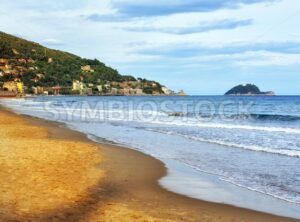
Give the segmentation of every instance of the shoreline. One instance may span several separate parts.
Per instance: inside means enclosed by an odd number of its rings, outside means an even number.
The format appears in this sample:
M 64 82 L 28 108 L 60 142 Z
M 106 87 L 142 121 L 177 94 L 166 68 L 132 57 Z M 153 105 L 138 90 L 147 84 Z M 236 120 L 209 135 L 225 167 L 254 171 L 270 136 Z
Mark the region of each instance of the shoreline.
M 236 221 L 240 222 L 245 221 L 270 221 L 279 222 L 298 221 L 300 220 L 281 217 L 255 211 L 222 204 L 212 203 L 184 196 L 168 191 L 160 186 L 158 180 L 167 175 L 167 170 L 164 164 L 160 161 L 152 157 L 132 149 L 109 144 L 102 144 L 91 141 L 84 133 L 77 132 L 62 126 L 62 124 L 23 115 L 17 115 L 26 121 L 29 125 L 42 127 L 47 129 L 48 133 L 48 138 L 57 140 L 76 141 L 97 146 L 104 159 L 104 163 L 101 163 L 99 167 L 104 170 L 106 175 L 98 186 L 102 189 L 100 195 L 94 198 L 107 203 L 110 206 L 116 204 L 126 208 L 133 209 L 134 212 L 141 212 L 155 218 L 158 218 L 164 221 L 170 220 L 179 221 Z M 97 218 L 100 212 L 96 209 L 92 209 L 89 213 L 92 218 Z M 12 116 L 16 115 L 4 108 L 0 107 L 0 112 Z M 64 221 L 69 221 L 71 220 L 65 218 Z M 127 221 L 140 221 L 138 220 L 129 220 Z M 160 209 L 159 213 L 156 209 Z M 95 205 L 90 207 L 95 208 Z

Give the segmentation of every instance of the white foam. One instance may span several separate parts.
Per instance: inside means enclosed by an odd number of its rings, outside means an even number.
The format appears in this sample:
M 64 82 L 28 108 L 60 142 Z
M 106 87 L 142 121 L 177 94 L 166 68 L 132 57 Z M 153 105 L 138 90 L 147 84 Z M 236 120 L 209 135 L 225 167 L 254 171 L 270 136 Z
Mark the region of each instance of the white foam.
M 202 139 L 204 138 L 186 136 L 187 138 L 203 142 L 219 144 L 220 145 L 236 148 L 240 148 L 242 149 L 260 152 L 263 152 L 275 154 L 288 156 L 292 157 L 296 157 L 300 158 L 300 150 L 294 150 L 280 149 L 276 149 L 268 147 L 263 147 L 252 145 L 245 145 L 227 142 L 222 141 L 218 140 L 208 139 Z
M 300 201 L 298 200 L 291 200 L 290 198 L 286 198 L 282 196 L 284 195 L 279 196 L 281 195 L 276 195 L 272 193 L 268 192 L 264 192 L 256 188 L 248 187 L 239 183 L 236 182 L 232 179 L 221 177 L 219 179 L 232 184 L 236 186 L 241 187 L 247 189 L 251 191 L 253 191 L 270 196 L 275 198 L 278 199 L 291 203 L 296 204 L 300 204 Z

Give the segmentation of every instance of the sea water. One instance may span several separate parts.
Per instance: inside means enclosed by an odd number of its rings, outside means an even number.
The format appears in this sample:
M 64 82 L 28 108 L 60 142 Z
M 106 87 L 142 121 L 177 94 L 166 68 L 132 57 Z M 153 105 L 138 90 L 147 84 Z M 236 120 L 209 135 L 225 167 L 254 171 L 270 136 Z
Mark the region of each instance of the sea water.
M 211 96 L 167 97 L 73 97 L 59 96 L 57 97 L 42 97 L 12 100 L 1 100 L 1 104 L 5 105 L 20 113 L 65 123 L 69 127 L 87 134 L 92 139 L 96 141 L 103 141 L 103 139 L 127 146 L 150 155 L 164 162 L 168 169 L 168 176 L 160 180 L 160 184 L 167 189 L 192 197 L 220 203 L 225 203 L 286 216 L 300 218 L 300 96 L 282 96 L 266 97 L 262 96 L 242 97 Z

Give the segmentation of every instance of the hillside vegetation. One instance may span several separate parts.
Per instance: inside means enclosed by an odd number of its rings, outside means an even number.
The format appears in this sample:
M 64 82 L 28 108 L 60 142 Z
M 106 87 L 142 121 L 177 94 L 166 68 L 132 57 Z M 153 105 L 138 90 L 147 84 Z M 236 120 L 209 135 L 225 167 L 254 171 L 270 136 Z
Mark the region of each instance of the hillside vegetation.
M 51 49 L 42 46 L 42 45 L 19 38 L 2 32 L 0 32 L 0 63 L 2 62 L 2 66 L 0 65 L 0 82 L 4 82 L 13 80 L 17 78 L 21 80 L 28 89 L 34 86 L 46 87 L 59 86 L 71 87 L 74 80 L 80 80 L 87 84 L 105 84 L 108 82 L 117 82 L 122 83 L 130 81 L 133 82 L 137 81 L 134 77 L 121 75 L 118 71 L 108 66 L 96 59 L 85 59 L 69 53 Z M 153 81 L 143 80 L 142 90 L 147 94 L 162 93 L 161 85 L 158 83 Z

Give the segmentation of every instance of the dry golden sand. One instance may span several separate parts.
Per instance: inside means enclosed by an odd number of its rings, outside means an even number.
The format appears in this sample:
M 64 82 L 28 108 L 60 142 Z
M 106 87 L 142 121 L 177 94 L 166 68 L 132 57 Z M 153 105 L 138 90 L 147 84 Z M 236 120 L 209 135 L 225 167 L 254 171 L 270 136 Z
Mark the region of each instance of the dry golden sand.
M 101 162 L 101 157 L 95 147 L 77 142 L 62 141 L 47 139 L 47 132 L 44 128 L 28 126 L 21 119 L 0 113 L 0 182 L 0 191 L 1 195 L 0 204 L 0 210 L 1 214 L 14 215 L 20 216 L 30 214 L 40 214 L 47 211 L 56 209 L 72 203 L 80 201 L 85 195 L 88 188 L 96 184 L 104 174 L 96 166 Z
M 80 219 L 68 219 L 68 214 L 62 216 L 64 210 L 75 208 L 83 202 L 86 202 L 90 194 L 90 189 L 101 184 L 101 178 L 105 175 L 98 165 L 103 161 L 98 149 L 95 145 L 86 143 L 57 140 L 48 138 L 48 133 L 46 128 L 28 125 L 28 123 L 21 118 L 15 115 L 11 115 L 6 112 L 0 112 L 0 203 L 0 221 L 24 221 L 37 220 L 46 221 L 71 221 L 75 220 L 92 221 L 161 221 L 135 211 L 129 210 L 126 206 L 118 204 L 108 204 L 103 211 L 101 207 L 103 204 L 94 203 L 95 206 L 92 214 Z M 57 214 L 50 217 L 46 214 Z
M 97 145 L 87 140 L 82 134 L 58 127 L 54 124 L 30 118 L 23 118 L 0 108 L 0 222 L 22 222 L 26 221 L 41 222 L 132 222 L 168 222 L 183 221 L 206 222 L 294 222 L 299 220 L 289 219 L 225 205 L 211 203 L 193 199 L 169 192 L 163 189 L 158 185 L 157 180 L 166 174 L 166 170 L 161 162 L 141 153 L 111 145 Z

